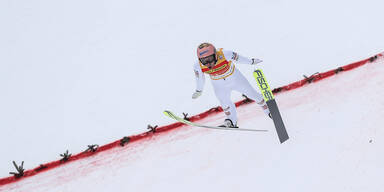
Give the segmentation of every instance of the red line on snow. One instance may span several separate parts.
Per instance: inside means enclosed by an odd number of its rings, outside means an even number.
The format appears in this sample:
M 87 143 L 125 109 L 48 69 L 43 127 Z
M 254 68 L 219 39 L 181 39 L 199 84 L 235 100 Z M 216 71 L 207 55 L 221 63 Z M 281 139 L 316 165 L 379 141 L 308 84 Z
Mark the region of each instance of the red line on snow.
M 25 171 L 23 176 L 19 178 L 12 176 L 0 179 L 0 186 L 12 183 L 19 181 L 24 178 L 30 177 L 42 172 L 53 169 L 62 165 L 68 163 L 91 156 L 95 154 L 100 152 L 109 150 L 116 147 L 122 147 L 120 144 L 122 140 L 118 140 L 113 142 L 99 147 L 96 152 L 82 152 L 71 156 L 68 160 L 64 162 L 59 160 L 43 164 L 33 169 Z M 378 57 L 384 57 L 384 52 L 369 58 L 353 63 L 325 72 L 315 74 L 309 77 L 292 83 L 275 89 L 272 91 L 276 94 L 286 91 L 292 90 L 303 86 L 310 83 L 318 81 L 323 79 L 337 74 L 341 72 L 351 70 L 368 63 L 374 62 Z M 185 124 L 179 123 L 175 123 L 157 128 L 155 133 L 151 131 L 146 132 L 137 135 L 129 136 L 129 143 L 135 142 L 141 140 L 150 136 L 157 133 L 170 131 L 174 129 L 179 128 Z M 194 116 L 190 117 L 190 121 L 197 121 L 205 118 L 209 116 L 223 111 L 222 110 L 221 107 L 215 107 Z M 235 103 L 237 107 L 238 106 L 245 105 L 252 102 L 247 102 L 247 100 L 242 100 Z

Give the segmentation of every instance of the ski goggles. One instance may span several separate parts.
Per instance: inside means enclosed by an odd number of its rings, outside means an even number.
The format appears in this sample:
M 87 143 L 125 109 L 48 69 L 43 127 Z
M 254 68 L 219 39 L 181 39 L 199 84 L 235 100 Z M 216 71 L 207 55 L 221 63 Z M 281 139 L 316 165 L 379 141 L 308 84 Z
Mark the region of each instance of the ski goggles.
M 204 65 L 211 64 L 209 63 L 216 62 L 216 58 L 215 54 L 213 54 L 211 55 L 203 58 L 199 58 L 200 62 Z

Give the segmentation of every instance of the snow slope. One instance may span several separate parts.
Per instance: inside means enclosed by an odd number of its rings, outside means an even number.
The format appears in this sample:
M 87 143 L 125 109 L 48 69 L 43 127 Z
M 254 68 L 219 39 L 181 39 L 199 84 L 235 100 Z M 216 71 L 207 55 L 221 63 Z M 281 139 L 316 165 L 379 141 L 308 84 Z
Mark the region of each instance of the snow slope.
M 326 0 L 318 1 L 296 0 L 199 0 L 187 1 L 165 0 L 160 1 L 150 0 L 137 1 L 115 0 L 69 0 L 63 1 L 41 0 L 1 0 L 0 5 L 0 150 L 0 177 L 8 176 L 9 171 L 13 170 L 12 161 L 25 161 L 25 168 L 35 167 L 42 163 L 55 160 L 65 151 L 80 152 L 89 144 L 105 144 L 125 136 L 145 132 L 148 124 L 163 125 L 173 122 L 162 115 L 163 109 L 171 109 L 179 113 L 197 114 L 219 104 L 208 81 L 201 99 L 195 101 L 191 99 L 195 84 L 192 66 L 196 59 L 195 50 L 197 45 L 204 41 L 212 42 L 218 47 L 232 49 L 246 56 L 260 58 L 265 61 L 259 65 L 268 75 L 271 87 L 278 87 L 302 78 L 303 74 L 309 75 L 360 60 L 382 51 L 384 42 L 383 12 L 384 0 Z M 253 67 L 237 65 L 251 81 Z M 240 95 L 234 95 L 234 100 L 240 100 Z
M 279 144 L 272 121 L 265 117 L 257 105 L 253 104 L 238 107 L 241 127 L 270 129 L 268 133 L 257 133 L 214 130 L 185 126 L 169 132 L 155 134 L 147 139 L 129 144 L 125 147 L 113 149 L 78 161 L 72 162 L 53 170 L 47 171 L 33 177 L 24 179 L 19 182 L 0 187 L 0 191 L 128 191 L 256 191 L 380 191 L 384 186 L 382 180 L 384 156 L 381 149 L 384 144 L 384 132 L 382 120 L 384 113 L 383 87 L 384 83 L 384 60 L 382 57 L 377 61 L 288 92 L 283 92 L 276 97 L 290 137 L 286 143 Z M 223 113 L 208 117 L 198 123 L 217 125 L 223 121 Z

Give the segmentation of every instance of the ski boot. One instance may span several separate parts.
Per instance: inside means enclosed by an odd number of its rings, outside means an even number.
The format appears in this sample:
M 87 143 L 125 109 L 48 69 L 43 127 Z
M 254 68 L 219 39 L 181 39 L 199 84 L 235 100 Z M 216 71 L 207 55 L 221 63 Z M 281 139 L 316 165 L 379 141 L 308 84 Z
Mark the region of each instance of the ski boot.
M 272 117 L 269 109 L 264 99 L 260 102 L 258 103 L 257 103 L 262 109 L 264 113 L 270 117 L 272 120 Z
M 233 122 L 229 119 L 225 119 L 223 125 L 218 126 L 220 127 L 233 128 L 239 128 L 237 126 L 233 124 Z

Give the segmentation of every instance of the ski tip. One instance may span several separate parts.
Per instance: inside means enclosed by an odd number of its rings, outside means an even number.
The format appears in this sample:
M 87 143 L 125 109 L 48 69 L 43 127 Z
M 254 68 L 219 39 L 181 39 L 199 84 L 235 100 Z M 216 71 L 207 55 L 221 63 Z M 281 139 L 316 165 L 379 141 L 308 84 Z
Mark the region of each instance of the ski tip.
M 174 114 L 173 113 L 167 110 L 164 110 L 163 112 L 166 116 L 170 117 Z

